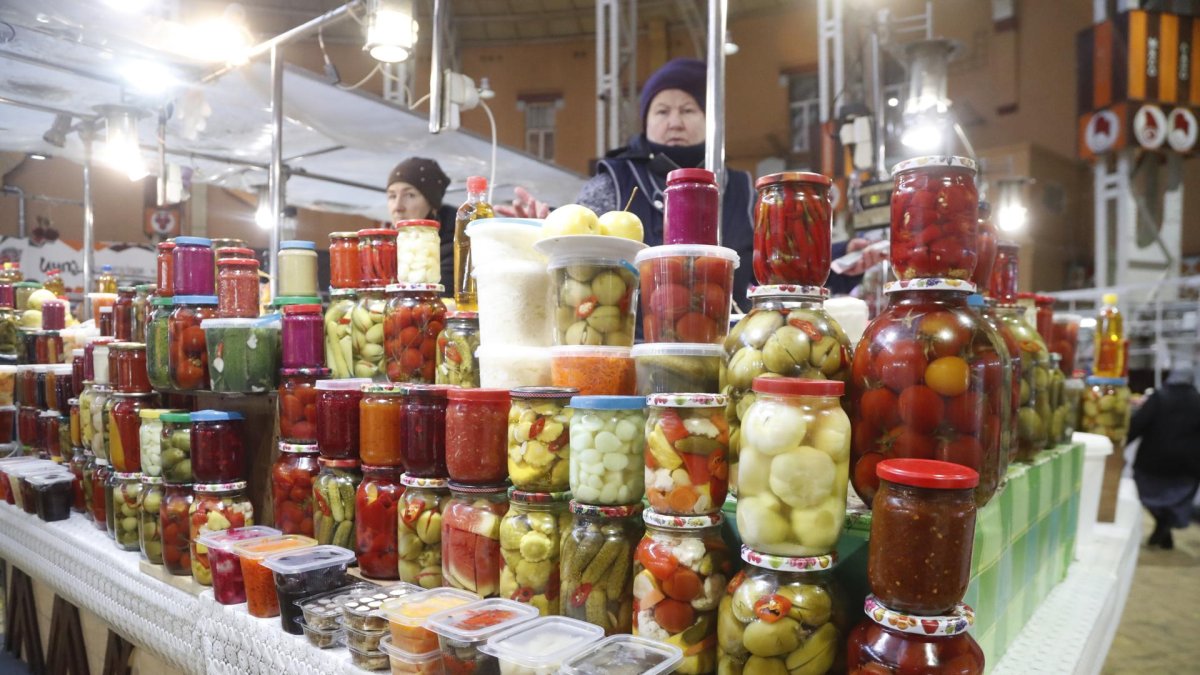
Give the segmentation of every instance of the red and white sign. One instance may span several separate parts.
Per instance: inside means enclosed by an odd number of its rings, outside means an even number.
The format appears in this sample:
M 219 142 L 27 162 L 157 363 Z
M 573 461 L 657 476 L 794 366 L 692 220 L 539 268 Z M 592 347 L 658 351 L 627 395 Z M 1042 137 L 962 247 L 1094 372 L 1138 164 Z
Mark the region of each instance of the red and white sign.
M 1093 114 L 1087 124 L 1084 137 L 1087 148 L 1094 154 L 1100 154 L 1112 149 L 1120 137 L 1121 131 L 1120 126 L 1121 122 L 1117 115 L 1111 110 L 1102 110 Z
M 1173 109 L 1167 118 L 1167 142 L 1172 149 L 1180 153 L 1190 153 L 1195 147 L 1200 131 L 1195 114 L 1190 109 L 1181 107 Z
M 1161 148 L 1167 140 L 1167 133 L 1168 129 L 1166 117 L 1161 108 L 1155 105 L 1148 104 L 1141 107 L 1134 116 L 1134 136 L 1142 147 L 1153 150 Z

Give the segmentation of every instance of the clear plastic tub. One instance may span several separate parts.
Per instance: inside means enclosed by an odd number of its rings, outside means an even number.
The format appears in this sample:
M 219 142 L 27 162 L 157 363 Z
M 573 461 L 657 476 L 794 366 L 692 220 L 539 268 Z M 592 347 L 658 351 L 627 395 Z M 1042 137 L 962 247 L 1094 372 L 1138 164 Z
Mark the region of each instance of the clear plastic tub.
M 547 346 L 553 343 L 552 296 L 554 291 L 551 277 L 547 271 L 544 263 L 510 260 L 476 267 L 473 274 L 477 282 L 481 344 L 501 345 Z
M 716 392 L 721 390 L 720 381 L 721 368 L 725 358 L 725 351 L 720 345 L 705 343 L 644 343 L 633 346 L 631 353 L 636 368 L 637 394 L 643 396 L 662 393 L 695 392 Z
M 632 346 L 634 340 L 637 293 L 639 285 L 637 272 L 628 261 L 622 258 L 605 256 L 600 250 L 588 254 L 556 257 L 551 260 L 549 270 L 553 278 L 555 345 L 591 345 Z M 629 241 L 615 238 L 604 237 L 616 241 Z
M 725 247 L 698 245 L 671 245 L 648 248 L 639 253 L 635 261 L 640 275 L 643 331 L 646 342 L 721 343 L 729 331 L 734 272 L 740 263 L 737 253 Z
M 629 635 L 614 635 L 595 644 L 566 660 L 559 671 L 563 675 L 655 675 L 672 672 L 683 659 L 682 649 L 670 644 Z
M 263 560 L 262 564 L 273 571 L 280 611 L 281 625 L 286 632 L 297 635 L 302 632 L 297 620 L 302 614 L 297 604 L 301 599 L 345 585 L 347 568 L 354 559 L 354 554 L 340 547 L 326 545 L 311 547 L 296 551 L 277 554 Z
M 498 659 L 480 650 L 490 637 L 538 617 L 540 613 L 536 607 L 499 598 L 491 598 L 441 612 L 430 617 L 427 623 L 428 628 L 438 634 L 444 667 L 454 673 L 495 672 Z
M 343 626 L 345 633 L 345 643 L 348 648 L 364 652 L 376 652 L 381 651 L 379 646 L 381 639 L 387 635 L 387 630 L 367 631 L 363 631 L 344 625 Z
M 207 348 L 211 391 L 246 393 L 271 391 L 276 388 L 279 368 L 280 321 L 277 315 L 261 318 L 227 318 L 207 319 L 201 322 Z
M 247 527 L 211 532 L 198 538 L 197 543 L 207 548 L 209 561 L 212 572 L 214 597 L 221 604 L 239 604 L 246 601 L 246 593 L 241 565 L 238 555 L 233 550 L 236 544 L 248 543 L 253 540 L 281 534 L 278 529 L 264 526 Z
M 576 388 L 583 396 L 602 395 L 634 395 L 637 387 L 635 366 L 629 347 L 609 346 L 557 346 L 551 348 L 551 373 L 553 386 Z
M 326 649 L 338 646 L 343 641 L 345 633 L 339 624 L 332 628 L 323 629 L 310 625 L 303 619 L 299 622 L 305 636 L 312 645 L 320 649 Z
M 605 634 L 602 628 L 582 621 L 556 616 L 551 616 L 533 620 L 491 637 L 479 650 L 498 658 L 501 675 L 555 675 L 563 662 L 602 638 Z
M 303 616 L 303 621 L 309 626 L 317 630 L 331 630 L 341 625 L 342 611 L 342 602 L 357 593 L 369 593 L 380 587 L 372 583 L 366 582 L 359 582 L 330 591 L 306 598 L 298 604 Z
M 550 350 L 545 347 L 531 347 L 498 344 L 494 345 L 481 345 L 475 354 L 480 367 L 480 385 L 486 388 L 503 388 L 510 389 L 522 386 L 550 386 L 552 381 L 551 360 Z
M 232 551 L 240 560 L 240 565 L 245 591 L 245 598 L 248 614 L 260 618 L 275 617 L 279 612 L 279 603 L 271 570 L 263 565 L 264 558 L 282 554 L 286 551 L 293 552 L 297 549 L 312 547 L 317 543 L 313 538 L 296 535 L 281 535 L 276 534 L 271 536 L 234 544 Z
M 541 235 L 542 220 L 502 218 L 476 220 L 466 227 L 466 234 L 470 237 L 472 261 L 476 269 L 480 268 L 492 263 L 504 261 L 524 261 L 544 263 L 544 258 L 534 249 L 534 245 Z
M 339 595 L 336 602 L 341 612 L 343 625 L 350 629 L 372 633 L 376 633 L 388 629 L 388 621 L 380 612 L 383 604 L 389 600 L 424 591 L 421 587 L 405 582 L 380 587 L 370 583 L 366 589 L 356 589 L 348 595 Z
M 350 653 L 351 661 L 356 667 L 369 671 L 381 671 L 389 668 L 390 659 L 388 655 L 380 650 L 363 651 L 347 644 L 347 648 Z
M 391 636 L 387 636 L 380 643 L 381 650 L 389 656 L 392 675 L 440 675 L 444 672 L 440 649 L 435 649 L 422 654 L 414 654 L 396 647 L 392 642 Z
M 380 610 L 389 622 L 393 645 L 400 650 L 415 654 L 422 654 L 438 649 L 438 636 L 424 626 L 431 615 L 477 601 L 479 598 L 473 594 L 456 589 L 441 587 L 391 600 L 384 603 Z

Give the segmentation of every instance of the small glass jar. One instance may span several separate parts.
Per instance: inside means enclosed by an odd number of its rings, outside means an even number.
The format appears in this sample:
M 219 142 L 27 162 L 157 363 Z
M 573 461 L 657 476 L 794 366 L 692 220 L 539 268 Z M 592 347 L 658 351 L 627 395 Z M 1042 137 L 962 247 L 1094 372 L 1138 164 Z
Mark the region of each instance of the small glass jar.
M 121 472 L 140 472 L 142 463 L 141 430 L 142 421 L 140 412 L 144 408 L 154 408 L 157 404 L 157 394 L 114 394 L 105 405 L 107 422 L 109 431 L 108 448 L 109 458 L 115 470 Z
M 330 544 L 352 550 L 355 544 L 354 530 L 355 522 L 356 490 L 363 477 L 357 460 L 334 460 L 321 458 L 319 462 L 321 469 L 313 484 L 314 511 L 313 516 L 315 536 L 319 544 Z
M 440 223 L 435 220 L 402 220 L 395 223 L 397 236 L 396 240 L 398 256 L 397 281 L 401 283 L 416 283 L 441 284 L 441 252 Z
M 369 287 L 381 287 L 397 282 L 397 231 L 389 229 L 366 229 L 358 231 L 358 247 L 362 285 Z
M 728 401 L 727 396 L 716 394 L 658 394 L 647 397 L 649 412 L 646 428 L 645 479 L 647 500 L 658 514 L 688 516 L 718 512 L 724 504 L 728 491 L 729 476 L 728 457 L 729 428 L 725 412 Z
M 406 473 L 401 476 L 401 482 L 405 489 L 401 497 L 401 504 L 398 517 L 397 539 L 399 576 L 402 581 L 430 589 L 442 586 L 442 524 L 443 514 L 450 497 L 449 482 L 442 478 L 422 478 Z
M 317 439 L 316 382 L 329 377 L 329 368 L 314 368 L 312 369 L 283 369 L 280 373 L 280 382 L 278 392 L 278 416 L 280 440 L 293 443 L 315 442 Z
M 398 561 L 398 515 L 404 488 L 401 483 L 403 466 L 373 466 L 362 464 L 363 478 L 356 491 L 355 551 L 361 573 L 364 577 L 372 579 L 393 580 L 399 578 Z
M 996 248 L 996 255 L 990 282 L 990 296 L 998 303 L 1002 305 L 1016 305 L 1018 298 L 1019 272 L 1019 256 L 1020 246 L 1016 242 L 1008 241 L 998 241 Z
M 972 492 L 979 480 L 977 472 L 964 466 L 932 460 L 897 459 L 880 462 L 875 468 L 881 483 L 873 502 L 868 557 L 868 578 L 872 591 L 885 606 L 894 610 L 924 615 L 948 614 L 965 595 L 970 578 L 972 549 L 975 531 L 976 507 Z
M 161 478 L 142 475 L 142 489 L 138 504 L 138 540 L 142 559 L 152 564 L 163 565 L 162 523 L 160 510 L 163 504 L 165 489 Z
M 447 393 L 448 402 L 445 415 L 445 445 L 446 467 L 452 481 L 468 484 L 493 484 L 503 482 L 508 477 L 507 462 L 507 436 L 510 401 L 508 389 L 450 389 Z
M 828 278 L 832 256 L 832 226 L 831 179 L 821 174 L 791 171 L 763 176 L 756 181 L 757 196 L 755 206 L 753 270 L 759 284 L 792 284 L 822 287 Z
M 133 330 L 133 301 L 136 292 L 134 286 L 121 286 L 118 290 L 117 297 L 113 306 L 114 330 L 114 336 L 117 341 L 129 342 L 135 340 Z
M 146 331 L 146 355 L 148 378 L 152 386 L 156 389 L 163 390 L 171 388 L 170 372 L 170 360 L 169 319 L 173 309 L 174 301 L 172 297 L 153 297 L 151 301 L 151 310 Z
M 320 304 L 313 305 L 290 305 L 283 308 L 282 331 L 282 360 L 283 368 L 325 368 L 324 335 L 324 324 Z
M 507 489 L 505 485 L 476 486 L 449 482 L 451 495 L 442 516 L 442 575 L 444 585 L 473 593 L 482 598 L 498 597 L 501 561 L 500 540 L 500 521 L 508 510 Z
M 1131 393 L 1126 378 L 1108 378 L 1091 376 L 1085 379 L 1080 426 L 1081 431 L 1105 436 L 1113 442 L 1114 448 L 1125 448 L 1131 417 L 1131 408 L 1130 403 Z
M 403 462 L 409 474 L 419 477 L 442 478 L 449 475 L 446 458 L 448 393 L 452 388 L 439 385 L 409 385 L 402 388 L 405 396 L 404 420 L 402 425 L 404 438 L 401 444 Z
M 254 250 L 249 248 L 238 246 L 214 246 L 215 257 L 219 268 L 219 264 L 222 260 L 233 259 L 256 259 L 256 255 Z
M 279 442 L 279 455 L 271 469 L 271 492 L 275 527 L 285 534 L 297 534 L 312 537 L 314 533 L 313 485 L 320 468 L 318 461 L 317 446 L 310 444 L 296 444 Z
M 188 576 L 192 574 L 191 559 L 189 513 L 194 500 L 194 492 L 192 483 L 174 484 L 164 483 L 164 492 L 160 514 L 163 563 L 168 573 L 178 576 Z
M 633 574 L 631 563 L 644 533 L 641 502 L 625 506 L 595 506 L 572 501 L 569 505 L 571 524 L 562 541 L 560 558 L 561 592 L 560 612 L 562 616 L 588 622 L 601 628 L 609 635 L 632 632 Z M 612 565 L 599 581 L 586 582 L 583 578 L 604 547 L 616 551 Z
M 387 288 L 388 299 L 385 316 L 384 329 L 386 374 L 388 381 L 433 384 L 435 380 L 437 338 L 443 330 L 446 319 L 446 308 L 440 297 L 444 289 L 440 284 L 420 283 L 391 284 Z
M 479 321 L 477 312 L 457 311 L 447 313 L 445 327 L 437 340 L 435 383 L 470 388 L 480 386 L 479 369 L 475 353 L 479 346 Z
M 194 480 L 203 483 L 226 483 L 246 479 L 247 459 L 243 444 L 244 428 L 244 417 L 241 413 L 213 410 L 202 410 L 191 413 L 191 440 Z
M 521 491 L 511 487 L 508 492 L 509 508 L 500 523 L 500 540 L 502 563 L 499 581 L 499 596 L 533 605 L 542 616 L 559 615 L 560 575 L 560 550 L 563 539 L 570 530 L 572 518 L 568 510 L 569 492 L 542 493 Z M 625 562 L 632 561 L 632 548 L 625 548 Z M 620 572 L 620 567 L 608 567 L 607 572 L 615 574 Z M 629 565 L 624 565 L 627 574 Z
M 1026 321 L 1023 309 L 1015 305 L 999 305 L 995 310 L 998 320 L 1010 333 L 1017 346 L 1013 359 L 1019 361 L 1019 381 L 1013 383 L 1018 390 L 1017 432 L 1015 460 L 1030 463 L 1038 453 L 1047 447 L 1050 442 L 1049 432 L 1053 421 L 1053 409 L 1050 402 L 1051 366 L 1050 354 L 1033 325 Z
M 667 186 L 664 193 L 663 244 L 687 244 L 718 245 L 719 193 L 714 173 L 698 168 L 674 169 L 667 176 Z
M 28 300 L 32 293 L 43 287 L 39 282 L 19 280 L 13 283 L 15 295 L 15 308 L 19 313 L 29 309 Z M 113 292 L 115 296 L 115 288 Z
M 356 306 L 356 289 L 330 289 L 330 303 L 324 314 L 324 336 L 325 362 L 331 370 L 331 377 L 335 379 L 354 378 L 354 356 L 352 336 L 352 325 L 353 313 Z
M 66 301 L 56 299 L 52 300 L 48 299 L 42 303 L 42 320 L 41 327 L 43 331 L 60 331 L 66 327 L 66 316 L 68 309 Z M 127 287 L 130 295 L 128 299 L 129 305 L 125 308 L 128 315 L 131 311 L 132 295 L 133 292 L 132 287 Z M 131 313 L 128 318 L 131 320 Z
M 134 551 L 139 550 L 140 545 L 138 531 L 139 515 L 138 504 L 142 489 L 141 474 L 134 472 L 120 472 L 114 474 L 116 481 L 113 504 L 114 535 L 117 546 L 123 550 Z
M 370 384 L 370 379 L 320 379 L 315 383 L 316 395 L 316 441 L 322 456 L 331 459 L 357 459 L 359 455 L 360 421 L 360 403 L 363 397 L 363 386 Z
M 84 502 L 84 509 L 83 514 L 86 520 L 94 522 L 95 474 L 98 468 L 97 460 L 88 449 L 83 451 L 84 461 L 82 468 L 82 475 L 81 484 Z M 7 500 L 10 504 L 12 503 L 11 494 Z
M 133 305 L 132 341 L 141 342 L 146 341 L 146 331 L 150 307 L 150 299 L 155 289 L 155 284 L 140 284 L 135 287 L 135 294 Z
M 385 344 L 384 323 L 387 305 L 386 291 L 384 287 L 359 288 L 356 304 L 351 315 L 352 365 L 354 377 L 366 377 L 378 382 L 387 381 L 385 366 Z
M 277 292 L 279 296 L 313 296 L 318 294 L 317 279 L 317 256 L 315 243 L 311 241 L 293 240 L 280 241 L 278 256 L 278 288 Z
M 49 458 L 61 464 L 63 457 L 59 436 L 60 421 L 61 417 L 57 411 L 42 411 L 38 419 L 38 434 L 39 438 L 38 447 L 47 454 Z
M 72 366 L 65 364 L 51 365 L 47 373 L 48 396 L 53 391 L 53 403 L 47 406 L 52 409 L 56 409 L 63 415 L 69 415 L 70 407 L 70 400 L 74 395 L 74 383 Z
M 211 238 L 211 245 L 215 256 L 220 257 L 219 251 L 227 251 L 230 249 L 240 250 L 245 250 L 246 244 L 245 240 L 238 238 Z
M 960 604 L 947 616 L 913 616 L 885 607 L 874 597 L 868 596 L 865 605 L 866 616 L 849 632 L 847 650 L 849 672 L 854 674 L 919 673 L 926 675 L 982 675 L 986 669 L 983 650 L 967 632 L 974 623 L 974 613 L 969 606 Z
M 161 473 L 165 483 L 169 485 L 193 483 L 193 475 L 191 453 L 191 418 L 188 412 L 164 412 L 160 414 L 161 428 L 161 441 L 160 445 Z
M 207 586 L 212 586 L 212 571 L 206 547 L 196 542 L 198 538 L 208 533 L 254 525 L 253 507 L 246 494 L 246 481 L 194 485 L 195 497 L 189 509 L 189 528 L 192 578 L 198 583 Z
M 215 258 L 211 240 L 203 237 L 176 237 L 174 241 L 176 245 L 172 253 L 173 261 L 173 294 L 180 296 L 212 296 L 215 292 Z
M 110 373 L 113 387 L 117 393 L 134 394 L 152 393 L 153 389 L 149 380 L 147 362 L 147 348 L 145 343 L 137 342 L 117 342 L 109 346 Z
M 110 370 L 109 347 L 114 341 L 112 337 L 100 336 L 99 338 L 89 341 L 85 347 L 85 357 L 91 364 L 91 377 L 86 378 L 99 385 L 110 386 Z
M 73 476 L 72 495 L 72 503 L 71 510 L 77 513 L 83 514 L 87 513 L 86 494 L 83 487 L 85 469 L 89 461 L 89 456 L 80 448 L 75 448 L 70 459 L 69 467 Z
M 73 392 L 72 397 L 78 398 L 83 388 L 85 367 L 84 360 L 85 350 L 81 348 L 72 349 L 72 356 L 71 361 Z
M 744 545 L 740 552 L 747 565 L 727 586 L 728 602 L 722 601 L 718 614 L 719 672 L 742 672 L 751 658 L 767 672 L 786 670 L 787 662 L 802 664 L 804 673 L 819 674 L 844 671 L 843 639 L 848 629 L 843 607 L 845 602 L 833 573 L 836 560 L 835 556 L 801 557 L 781 557 L 761 554 Z
M 109 460 L 108 445 L 110 431 L 106 413 L 106 406 L 113 393 L 108 387 L 97 384 L 92 388 L 90 397 L 86 391 L 81 403 L 81 415 L 87 407 L 90 423 L 85 427 L 84 432 L 90 432 L 90 446 L 97 459 Z
M 569 404 L 572 411 L 570 432 L 569 483 L 575 500 L 583 504 L 614 506 L 641 502 L 645 492 L 644 450 L 645 446 L 645 396 L 574 396 Z
M 156 249 L 156 296 L 162 298 L 168 298 L 174 295 L 174 250 L 177 246 L 173 240 L 158 242 Z
M 358 234 L 354 232 L 332 232 L 330 236 L 329 252 L 330 282 L 332 289 L 353 289 L 362 286 L 358 250 Z
M 560 492 L 569 490 L 571 398 L 579 392 L 572 388 L 538 387 L 520 387 L 510 391 L 511 403 L 508 419 L 507 469 L 514 486 L 519 490 L 534 492 Z
M 112 477 L 112 472 L 106 459 L 96 458 L 96 469 L 92 472 L 91 489 L 91 518 L 94 527 L 102 532 L 107 532 L 107 505 L 110 500 L 106 500 L 106 490 L 109 482 Z
M 361 456 L 362 463 L 377 466 L 403 466 L 405 404 L 403 388 L 397 384 L 363 384 L 359 405 L 354 414 L 354 425 L 357 431 L 357 443 L 351 448 L 344 448 L 349 452 L 339 453 L 351 456 Z
M 227 258 L 217 261 L 217 291 L 218 303 L 217 316 L 224 318 L 251 318 L 258 317 L 260 313 L 259 267 L 257 259 Z
M 212 295 L 189 295 L 181 294 L 174 297 L 175 303 L 168 322 L 170 387 L 179 391 L 209 390 L 208 357 L 205 335 L 200 322 L 216 317 L 217 297 Z
M 895 185 L 891 200 L 891 261 L 898 279 L 931 278 L 970 279 L 977 263 L 978 193 L 975 185 L 976 163 L 969 158 L 949 156 L 915 158 L 901 162 L 893 170 Z

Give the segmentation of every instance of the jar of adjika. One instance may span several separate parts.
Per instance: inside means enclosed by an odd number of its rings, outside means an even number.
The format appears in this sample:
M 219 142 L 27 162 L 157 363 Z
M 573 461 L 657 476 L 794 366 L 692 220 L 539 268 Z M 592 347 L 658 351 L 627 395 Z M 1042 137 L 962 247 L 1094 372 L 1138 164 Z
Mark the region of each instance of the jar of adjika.
M 560 557 L 561 599 L 561 615 L 587 622 L 600 627 L 609 635 L 632 631 L 633 606 L 633 558 L 644 533 L 641 503 L 619 506 L 595 506 L 572 501 L 569 506 L 572 518 L 569 530 L 563 539 Z
M 897 673 L 918 672 L 930 675 L 983 675 L 985 668 L 984 652 L 968 632 L 975 619 L 973 609 L 961 603 L 945 616 L 914 616 L 885 607 L 876 597 L 868 596 L 865 605 L 866 616 L 848 635 L 847 666 L 851 675 L 879 675 Z
M 356 490 L 363 477 L 357 460 L 333 460 L 321 458 L 319 462 L 321 469 L 313 485 L 314 510 L 313 515 L 315 536 L 319 544 L 330 544 L 350 550 L 354 548 L 355 506 Z
M 579 392 L 572 388 L 540 387 L 520 387 L 510 391 L 511 404 L 508 416 L 508 475 L 517 489 L 534 492 L 560 492 L 569 490 L 571 398 Z
M 832 226 L 831 179 L 821 174 L 791 171 L 763 176 L 756 181 L 757 196 L 755 207 L 753 270 L 759 284 L 791 284 L 823 286 L 828 278 L 832 257 Z
M 156 296 L 162 298 L 168 298 L 174 295 L 174 257 L 173 253 L 176 245 L 173 240 L 159 242 L 156 247 Z
M 479 324 L 477 312 L 457 311 L 447 313 L 445 327 L 437 340 L 435 383 L 470 388 L 480 386 L 479 368 L 475 353 L 479 346 Z
M 395 223 L 398 261 L 396 272 L 397 280 L 401 283 L 418 283 L 441 284 L 441 254 L 440 223 L 435 220 L 402 220 Z
M 312 369 L 282 369 L 280 375 L 280 382 L 277 399 L 280 440 L 296 443 L 316 441 L 317 435 L 316 427 L 317 419 L 315 382 L 329 377 L 329 368 L 314 368 Z
M 387 580 L 398 579 L 398 515 L 404 488 L 401 483 L 402 466 L 374 466 L 363 464 L 363 478 L 357 489 L 355 511 L 356 515 L 354 548 L 361 572 L 365 578 Z
M 253 507 L 246 494 L 246 481 L 206 484 L 194 484 L 195 498 L 189 509 L 189 534 L 191 541 L 191 566 L 193 579 L 198 583 L 208 586 L 212 585 L 212 570 L 207 554 L 207 548 L 197 541 L 201 536 L 214 532 L 253 525 Z
M 658 394 L 647 397 L 649 412 L 646 428 L 645 479 L 647 500 L 657 514 L 682 516 L 699 515 L 719 511 L 727 497 L 729 480 L 728 463 L 729 428 L 725 414 L 728 398 L 718 394 L 686 394 Z
M 433 384 L 435 380 L 437 338 L 443 330 L 446 319 L 446 308 L 440 297 L 444 290 L 440 284 L 422 283 L 400 283 L 387 286 L 388 300 L 384 324 L 386 374 L 389 381 Z
M 131 394 L 145 394 L 153 391 L 148 375 L 146 344 L 139 342 L 117 342 L 109 345 L 110 375 L 116 393 Z
M 507 439 L 510 398 L 508 391 L 503 389 L 450 389 L 447 393 L 445 448 L 446 465 L 450 479 L 459 483 L 476 484 L 490 484 L 501 483 L 508 477 L 507 462 Z
M 285 534 L 314 535 L 313 483 L 319 472 L 318 453 L 317 446 L 312 444 L 295 444 L 280 442 L 279 447 L 279 457 L 271 467 L 271 493 L 275 527 Z
M 330 236 L 329 252 L 330 264 L 330 284 L 333 289 L 354 289 L 362 286 L 358 248 L 358 234 L 354 232 L 332 232 Z
M 171 575 L 184 576 L 191 575 L 191 557 L 189 512 L 194 499 L 193 484 L 174 484 L 164 483 L 164 493 L 160 513 L 164 567 Z
M 500 521 L 508 510 L 507 489 L 505 485 L 473 486 L 450 482 L 451 494 L 442 516 L 442 569 L 443 583 L 447 586 L 467 591 L 484 598 L 498 596 L 501 561 L 500 538 Z
M 947 156 L 917 157 L 900 163 L 893 170 L 895 184 L 891 201 L 891 262 L 899 279 L 940 277 L 966 280 L 970 278 L 977 263 L 978 193 L 975 184 L 976 164 L 970 158 Z
M 174 297 L 174 307 L 168 320 L 169 366 L 171 388 L 180 391 L 208 390 L 209 386 L 207 345 L 201 321 L 216 317 L 217 297 L 210 295 L 187 295 L 181 294 Z
M 370 378 L 378 382 L 386 381 L 385 356 L 385 338 L 384 325 L 387 303 L 386 291 L 383 286 L 358 289 L 356 303 L 351 313 L 352 369 L 352 376 Z
M 502 561 L 499 583 L 499 596 L 537 607 L 542 616 L 559 614 L 560 572 L 559 564 L 561 543 L 570 528 L 571 516 L 567 509 L 571 494 L 565 492 L 549 493 L 527 492 L 514 489 L 508 491 L 509 509 L 500 522 L 500 542 Z M 606 571 L 615 572 L 619 570 L 610 566 Z M 627 556 L 631 561 L 631 550 L 627 550 Z
M 241 413 L 213 410 L 202 410 L 191 413 L 191 443 L 194 480 L 201 483 L 220 483 L 245 480 L 248 463 L 243 443 L 244 431 L 244 417 Z
M 315 243 L 311 241 L 288 240 L 280 242 L 278 279 L 278 296 L 317 296 L 317 256 Z
M 325 367 L 325 349 L 324 322 L 319 304 L 311 305 L 290 305 L 283 308 L 282 331 L 282 368 L 318 368 Z
M 364 395 L 361 387 L 370 384 L 370 379 L 360 378 L 346 379 L 325 379 L 316 381 L 316 442 L 323 457 L 334 459 L 357 459 L 359 454 L 360 424 L 360 403 Z
M 405 400 L 403 430 L 404 438 L 401 444 L 401 452 L 407 472 L 413 476 L 439 478 L 448 476 L 446 456 L 446 422 L 448 403 L 448 394 L 453 388 L 440 385 L 405 385 L 403 389 Z
M 176 237 L 172 254 L 173 262 L 173 294 L 181 296 L 212 296 L 215 292 L 215 260 L 211 239 L 200 237 Z
M 358 432 L 357 443 L 354 449 L 364 463 L 376 466 L 403 466 L 405 403 L 403 388 L 398 383 L 362 384 L 360 395 L 361 399 L 356 412 Z
M 398 522 L 399 575 L 401 580 L 428 589 L 442 587 L 442 525 L 443 513 L 450 498 L 449 482 L 442 478 L 422 478 L 405 473 L 400 480 L 405 489 L 402 496 Z
M 332 288 L 330 292 L 330 303 L 324 314 L 324 338 L 325 362 L 331 370 L 331 376 L 335 379 L 354 378 L 354 354 L 352 338 L 352 321 L 357 297 L 356 290 L 347 288 Z
M 569 478 L 570 488 L 577 502 L 587 504 L 616 506 L 640 502 L 645 493 L 645 463 L 644 459 L 646 416 L 645 410 L 646 398 L 639 396 L 576 396 L 571 399 Z
M 222 318 L 254 318 L 260 315 L 260 300 L 259 265 L 257 260 L 241 258 L 228 258 L 217 261 L 217 278 L 218 316 Z
M 358 231 L 358 247 L 362 285 L 370 287 L 381 287 L 397 282 L 397 231 L 388 229 L 367 229 Z

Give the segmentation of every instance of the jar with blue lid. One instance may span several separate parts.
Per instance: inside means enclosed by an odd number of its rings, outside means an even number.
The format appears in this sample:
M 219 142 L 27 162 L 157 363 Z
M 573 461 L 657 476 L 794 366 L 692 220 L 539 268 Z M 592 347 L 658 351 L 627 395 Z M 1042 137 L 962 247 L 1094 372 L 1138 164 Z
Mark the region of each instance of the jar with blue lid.
M 574 396 L 571 401 L 569 484 L 576 501 L 585 504 L 611 506 L 639 503 L 645 494 L 645 475 L 643 458 L 646 398 L 641 396 Z
M 215 291 L 215 259 L 211 238 L 189 237 L 175 237 L 175 247 L 172 251 L 174 284 L 173 291 L 175 295 L 213 295 Z
M 278 257 L 278 286 L 277 295 L 282 296 L 314 296 L 318 294 L 317 279 L 317 255 L 315 243 L 311 241 L 295 240 L 281 241 Z

